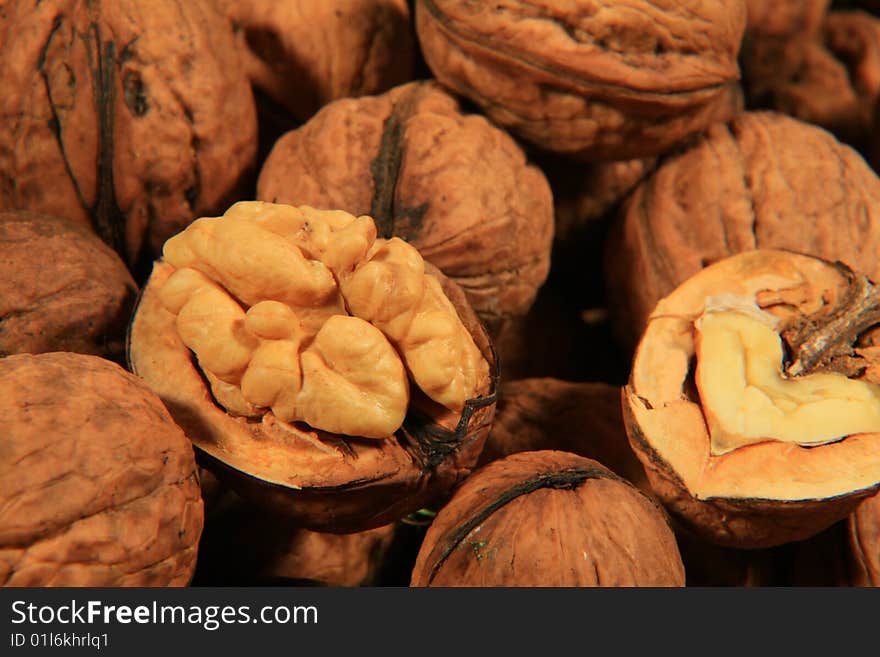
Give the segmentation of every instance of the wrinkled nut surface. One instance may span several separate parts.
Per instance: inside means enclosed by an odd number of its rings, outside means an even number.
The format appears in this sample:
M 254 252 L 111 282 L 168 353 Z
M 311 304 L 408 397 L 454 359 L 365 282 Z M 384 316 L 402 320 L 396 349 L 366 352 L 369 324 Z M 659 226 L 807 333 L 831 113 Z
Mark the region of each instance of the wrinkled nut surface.
M 380 439 L 391 435 L 402 425 L 410 399 L 406 372 L 429 398 L 458 412 L 488 376 L 488 365 L 434 277 L 425 274 L 423 259 L 413 247 L 399 239 L 377 240 L 375 224 L 370 217 L 258 202 L 240 202 L 220 217 L 199 219 L 164 245 L 164 261 L 175 269 L 159 293 L 165 309 L 174 314 L 181 339 L 193 351 L 220 404 L 233 414 L 256 416 L 270 409 L 280 422 L 304 421 L 315 429 Z
M 657 302 L 706 265 L 733 254 L 756 248 L 785 249 L 843 262 L 874 280 L 880 280 L 880 179 L 857 153 L 822 129 L 779 114 L 762 112 L 744 114 L 728 124 L 717 124 L 689 149 L 668 159 L 632 193 L 606 244 L 606 273 L 611 315 L 620 344 L 632 350 Z
M 875 495 L 860 503 L 847 520 L 850 574 L 853 586 L 870 587 L 880 586 L 880 497 Z
M 624 390 L 624 413 L 631 444 L 644 465 L 654 490 L 670 510 L 696 533 L 719 544 L 746 548 L 765 547 L 810 537 L 846 516 L 857 503 L 880 485 L 880 375 L 875 327 L 880 323 L 880 294 L 867 278 L 841 265 L 790 252 L 759 249 L 729 257 L 697 273 L 657 304 L 636 353 L 629 383 Z
M 684 570 L 673 533 L 660 506 L 595 461 L 561 451 L 545 450 L 519 453 L 491 463 L 478 470 L 461 485 L 447 505 L 441 508 L 428 530 L 418 554 L 411 578 L 411 586 L 684 586 Z
M 549 186 L 541 170 L 528 163 L 522 149 L 506 133 L 490 124 L 483 116 L 463 113 L 456 99 L 432 81 L 402 85 L 381 96 L 341 100 L 328 105 L 302 127 L 285 135 L 277 142 L 259 174 L 257 196 L 262 201 L 344 210 L 355 215 L 367 214 L 375 220 L 380 238 L 398 237 L 412 244 L 425 258 L 464 289 L 469 301 L 490 330 L 505 317 L 525 314 L 548 273 L 553 230 L 553 201 Z
M 415 36 L 412 30 L 409 6 L 406 0 L 299 0 L 295 2 L 279 2 L 275 0 L 215 0 L 233 22 L 241 39 L 248 73 L 253 83 L 301 120 L 306 120 L 325 104 L 336 99 L 380 93 L 411 79 L 415 63 Z
M 27 212 L 0 212 L 0 355 L 65 351 L 96 355 L 120 362 L 124 355 L 125 333 L 134 305 L 137 288 L 126 266 L 114 252 L 90 231 L 68 221 Z
M 129 335 L 129 364 L 159 395 L 196 446 L 205 466 L 243 497 L 318 531 L 353 532 L 379 527 L 436 501 L 473 469 L 494 415 L 497 369 L 492 345 L 461 290 L 401 240 L 378 240 L 370 217 L 257 202 L 236 203 L 223 217 L 201 219 L 166 244 L 166 261 L 157 262 L 140 298 Z
M 0 493 L 3 509 L 0 519 L 0 584 L 8 586 L 187 586 L 194 572 L 197 548 L 203 524 L 203 510 L 192 447 L 158 398 L 140 380 L 110 362 L 94 356 L 63 353 L 13 355 L 0 359 Z
M 714 121 L 728 119 L 735 109 L 733 86 L 739 77 L 737 58 L 746 18 L 746 8 L 743 0 L 703 0 L 686 4 L 636 0 L 613 2 L 542 0 L 507 0 L 488 4 L 463 0 L 418 0 L 416 7 L 417 34 L 427 63 L 439 81 L 478 104 L 492 120 L 545 149 L 589 160 L 611 160 L 658 155 Z
M 211 0 L 116 0 L 112 1 L 48 0 L 40 2 L 5 3 L 0 22 L 0 43 L 5 44 L 0 70 L 6 91 L 0 99 L 0 207 L 49 213 L 91 227 L 131 265 L 153 261 L 165 240 L 197 216 L 220 211 L 238 197 L 253 169 L 257 143 L 256 115 L 251 91 L 230 25 Z

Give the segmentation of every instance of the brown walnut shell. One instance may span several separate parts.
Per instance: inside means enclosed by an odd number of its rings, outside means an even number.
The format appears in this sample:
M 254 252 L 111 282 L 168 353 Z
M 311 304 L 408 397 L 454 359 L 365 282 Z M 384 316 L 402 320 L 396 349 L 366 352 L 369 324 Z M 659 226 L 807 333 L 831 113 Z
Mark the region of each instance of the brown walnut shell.
M 423 541 L 412 573 L 411 586 L 683 586 L 685 574 L 674 536 L 660 506 L 595 461 L 565 452 L 548 450 L 514 454 L 484 466 L 462 484 L 447 505 L 438 512 Z
M 734 88 L 739 76 L 737 57 L 746 21 L 746 8 L 743 0 L 705 0 L 687 3 L 687 11 L 675 4 L 645 0 L 621 2 L 564 2 L 560 0 L 508 0 L 486 3 L 463 0 L 418 0 L 416 7 L 417 33 L 426 62 L 440 82 L 478 104 L 491 119 L 541 148 L 579 158 L 594 160 L 625 159 L 658 155 L 714 121 L 729 118 L 734 108 Z
M 403 85 L 381 96 L 341 100 L 327 106 L 305 125 L 278 140 L 259 175 L 257 195 L 259 200 L 328 209 L 342 209 L 354 215 L 367 214 L 375 219 L 380 237 L 401 237 L 464 289 L 471 305 L 490 329 L 509 316 L 525 314 L 548 273 L 553 230 L 553 204 L 550 188 L 541 170 L 529 164 L 522 150 L 509 136 L 478 115 L 462 113 L 456 100 L 433 81 Z
M 666 160 L 629 198 L 606 243 L 606 277 L 612 317 L 621 345 L 632 351 L 657 302 L 706 265 L 733 254 L 756 248 L 785 249 L 843 262 L 872 279 L 880 281 L 880 179 L 857 153 L 822 129 L 774 112 L 745 113 L 728 124 L 716 124 L 690 148 Z
M 111 2 L 76 0 L 31 0 L 8 4 L 0 20 L 0 43 L 4 44 L 0 69 L 5 91 L 0 98 L 0 208 L 46 212 L 91 227 L 131 265 L 152 261 L 166 239 L 199 216 L 218 211 L 240 195 L 252 174 L 256 152 L 256 117 L 253 99 L 230 25 L 210 0 L 122 0 Z
M 572 382 L 551 378 L 532 378 L 502 383 L 492 428 L 480 459 L 481 465 L 512 454 L 526 451 L 551 450 L 565 451 L 595 460 L 647 493 L 651 492 L 643 467 L 629 445 L 621 409 L 619 387 L 603 383 Z
M 853 585 L 863 587 L 875 587 L 880 586 L 880 495 L 875 495 L 862 502 L 848 519 L 848 538 L 850 570 Z
M 0 355 L 65 351 L 96 355 L 121 362 L 124 357 L 125 333 L 134 305 L 137 288 L 128 270 L 117 254 L 91 232 L 73 223 L 53 217 L 26 212 L 0 212 Z
M 778 313 L 785 327 L 780 334 L 789 351 L 788 363 L 806 363 L 805 375 L 819 369 L 837 370 L 851 377 L 878 383 L 876 347 L 852 345 L 880 321 L 874 310 L 873 292 L 868 306 L 856 291 L 867 280 L 841 265 L 788 251 L 754 250 L 728 257 L 694 274 L 656 305 L 637 349 L 628 385 L 623 388 L 623 413 L 631 445 L 644 466 L 653 491 L 671 513 L 689 531 L 717 545 L 739 548 L 767 548 L 812 537 L 847 516 L 857 504 L 880 486 L 880 433 L 855 433 L 827 443 L 807 446 L 768 438 L 718 454 L 710 450 L 709 419 L 716 411 L 706 407 L 695 382 L 697 332 L 693 323 L 702 316 L 710 298 L 751 298 L 766 312 Z M 795 376 L 789 366 L 787 378 Z
M 492 376 L 478 396 L 468 402 L 460 414 L 438 411 L 437 407 L 414 394 L 403 426 L 391 437 L 381 440 L 337 435 L 276 421 L 270 412 L 257 422 L 230 415 L 214 401 L 209 384 L 176 331 L 175 317 L 162 306 L 158 293 L 174 268 L 158 260 L 141 295 L 130 330 L 128 355 L 131 370 L 148 382 L 195 445 L 201 463 L 244 498 L 290 518 L 309 530 L 348 533 L 380 527 L 443 498 L 453 486 L 471 472 L 483 447 L 493 419 L 496 395 L 496 366 L 491 342 L 460 289 L 426 261 L 425 271 L 435 276 L 489 365 Z
M 415 60 L 415 41 L 408 2 L 400 0 L 217 0 L 242 37 L 247 69 L 252 83 L 301 120 L 306 120 L 322 106 L 336 99 L 380 93 L 412 79 Z
M 203 525 L 203 510 L 192 447 L 156 395 L 140 380 L 110 362 L 94 356 L 58 352 L 38 355 L 13 355 L 0 360 L 0 435 L 0 498 L 4 507 L 0 519 L 0 584 L 11 586 L 187 586 L 194 572 L 197 548 Z

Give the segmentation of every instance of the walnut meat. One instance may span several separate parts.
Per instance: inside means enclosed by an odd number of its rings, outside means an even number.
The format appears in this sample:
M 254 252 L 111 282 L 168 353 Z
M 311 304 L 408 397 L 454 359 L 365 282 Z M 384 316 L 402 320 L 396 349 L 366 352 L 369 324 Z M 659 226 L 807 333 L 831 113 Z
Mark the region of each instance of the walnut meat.
M 379 240 L 371 217 L 259 202 L 240 202 L 221 217 L 200 219 L 165 244 L 163 261 L 156 264 L 134 318 L 129 354 L 132 368 L 158 392 L 198 447 L 218 462 L 215 469 L 232 469 L 243 473 L 242 495 L 257 482 L 271 482 L 263 496 L 313 527 L 347 532 L 387 523 L 466 473 L 481 449 L 494 407 L 494 363 L 488 341 L 463 297 L 428 265 L 413 247 L 399 239 Z M 334 507 L 333 493 L 343 500 Z M 294 499 L 285 504 L 284 490 Z
M 199 215 L 219 211 L 238 197 L 251 174 L 256 154 L 256 115 L 251 90 L 228 22 L 210 0 L 122 0 L 115 2 L 88 2 L 84 0 L 30 0 L 7 4 L 0 20 L 0 74 L 5 90 L 0 100 L 0 209 L 23 209 L 54 214 L 91 227 L 131 265 L 152 261 L 166 239 Z
M 478 104 L 492 120 L 542 148 L 593 161 L 658 155 L 714 121 L 729 118 L 735 107 L 733 89 L 739 75 L 737 56 L 746 21 L 746 8 L 743 0 L 703 0 L 684 4 L 642 0 L 626 2 L 564 2 L 560 0 L 508 0 L 486 4 L 464 0 L 418 0 L 416 7 L 417 32 L 425 59 L 439 81 Z
M 761 548 L 809 538 L 845 517 L 880 484 L 880 374 L 876 334 L 880 318 L 880 294 L 867 278 L 841 265 L 788 251 L 754 250 L 728 257 L 694 274 L 656 305 L 636 353 L 629 382 L 623 391 L 624 416 L 631 445 L 642 462 L 655 493 L 686 528 L 712 542 L 730 547 Z
M 11 586 L 182 586 L 188 584 L 194 572 L 197 548 L 203 524 L 203 511 L 192 448 L 159 399 L 141 381 L 114 364 L 94 356 L 62 353 L 13 355 L 0 360 L 0 436 L 0 496 L 4 510 L 0 517 L 0 584 Z
M 432 82 L 406 84 L 380 96 L 342 100 L 329 104 L 304 126 L 279 139 L 260 173 L 257 192 L 259 200 L 328 209 L 339 208 L 356 215 L 368 214 L 375 220 L 380 238 L 398 237 L 414 245 L 421 254 L 464 289 L 470 302 L 491 330 L 508 316 L 525 314 L 548 273 L 553 229 L 553 204 L 549 185 L 540 170 L 528 163 L 519 145 L 480 116 L 462 113 L 455 99 Z
M 774 112 L 746 113 L 730 123 L 714 125 L 694 146 L 667 160 L 632 193 L 606 244 L 606 273 L 612 317 L 621 342 L 632 350 L 658 300 L 706 265 L 730 255 L 755 248 L 786 249 L 844 262 L 874 280 L 880 280 L 880 182 L 863 158 L 822 129 Z
M 412 573 L 411 586 L 684 586 L 684 570 L 674 536 L 661 509 L 652 500 L 596 462 L 567 452 L 546 450 L 514 454 L 484 466 L 465 481 L 439 512 L 425 535 Z
M 415 62 L 415 42 L 408 3 L 404 0 L 216 0 L 235 25 L 243 40 L 248 73 L 254 84 L 301 120 L 306 120 L 325 104 L 336 99 L 379 93 L 411 79 Z
M 90 231 L 68 221 L 27 212 L 0 212 L 0 355 L 68 351 L 101 356 L 119 361 L 124 357 L 125 334 L 138 290 L 126 266 L 116 254 Z

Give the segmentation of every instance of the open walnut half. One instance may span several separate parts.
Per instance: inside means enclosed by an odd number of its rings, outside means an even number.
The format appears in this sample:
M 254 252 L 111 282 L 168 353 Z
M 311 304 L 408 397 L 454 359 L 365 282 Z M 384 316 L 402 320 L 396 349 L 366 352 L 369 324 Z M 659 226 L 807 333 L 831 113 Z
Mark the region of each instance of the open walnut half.
M 652 486 L 670 510 L 697 532 L 716 543 L 738 547 L 766 547 L 809 537 L 841 519 L 880 485 L 880 356 L 877 327 L 880 323 L 880 293 L 866 277 L 821 259 L 784 251 L 754 250 L 727 258 L 697 273 L 657 304 L 639 345 L 623 401 L 630 441 L 644 464 Z
M 168 241 L 145 289 L 130 330 L 129 357 L 132 369 L 156 390 L 196 445 L 222 473 L 239 473 L 237 489 L 297 517 L 306 525 L 331 531 L 354 531 L 382 525 L 424 505 L 469 472 L 481 450 L 494 412 L 494 360 L 488 338 L 459 290 L 422 259 L 417 250 L 400 239 L 379 240 L 371 217 L 261 202 L 242 202 L 231 207 L 224 216 L 202 218 Z

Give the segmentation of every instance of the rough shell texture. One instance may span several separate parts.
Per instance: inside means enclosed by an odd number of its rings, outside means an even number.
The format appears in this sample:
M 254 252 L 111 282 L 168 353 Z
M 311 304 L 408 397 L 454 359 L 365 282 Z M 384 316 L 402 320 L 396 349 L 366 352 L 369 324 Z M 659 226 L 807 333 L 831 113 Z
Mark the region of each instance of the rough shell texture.
M 484 445 L 495 411 L 495 363 L 491 343 L 461 290 L 426 262 L 426 271 L 436 277 L 492 369 L 493 377 L 475 401 L 460 414 L 441 410 L 421 400 L 425 408 L 416 408 L 415 395 L 403 426 L 394 436 L 381 440 L 339 436 L 278 422 L 268 412 L 259 423 L 231 416 L 215 403 L 207 383 L 175 329 L 174 316 L 162 307 L 158 292 L 170 273 L 170 267 L 158 262 L 136 308 L 129 340 L 130 367 L 156 391 L 199 450 L 205 466 L 238 493 L 313 530 L 346 533 L 379 527 L 445 498 L 452 487 L 470 474 Z
M 47 212 L 91 227 L 132 264 L 146 256 L 149 263 L 167 238 L 196 217 L 225 208 L 248 181 L 256 152 L 256 121 L 253 99 L 229 23 L 209 0 L 131 0 L 92 2 L 81 0 L 31 0 L 9 4 L 0 19 L 0 43 L 5 44 L 0 69 L 5 91 L 0 98 L 0 208 Z
M 408 3 L 404 0 L 244 0 L 217 0 L 234 24 L 242 39 L 248 71 L 253 83 L 301 120 L 306 120 L 325 104 L 336 99 L 379 93 L 411 79 L 415 62 L 415 42 Z
M 0 355 L 57 351 L 66 351 L 97 355 L 118 361 L 123 358 L 126 331 L 137 290 L 128 270 L 115 252 L 89 231 L 67 221 L 26 212 L 0 212 Z
M 863 501 L 857 508 L 848 520 L 851 576 L 853 585 L 875 587 L 880 586 L 880 495 L 876 495 Z
M 550 449 L 569 452 L 595 460 L 638 487 L 642 492 L 651 493 L 643 467 L 629 446 L 622 415 L 619 387 L 603 383 L 571 382 L 550 378 L 532 378 L 502 383 L 492 429 L 480 459 L 481 465 L 515 453 Z
M 880 180 L 857 153 L 824 130 L 779 114 L 763 112 L 745 114 L 728 124 L 715 124 L 694 146 L 667 160 L 632 193 L 606 244 L 606 274 L 614 323 L 622 345 L 632 350 L 656 303 L 690 276 L 708 264 L 732 254 L 755 248 L 784 248 L 842 262 L 878 281 L 880 277 Z
M 419 0 L 416 7 L 417 32 L 426 61 L 439 81 L 477 103 L 495 121 L 540 147 L 593 161 L 657 155 L 716 120 L 728 119 L 733 109 L 733 85 L 740 75 L 736 59 L 745 25 L 746 9 L 743 0 L 694 0 L 684 3 L 637 0 L 610 2 L 546 0 L 508 0 L 486 4 L 464 0 Z
M 439 511 L 427 533 L 418 555 L 411 580 L 412 586 L 684 586 L 684 571 L 674 536 L 661 509 L 647 497 L 595 461 L 557 450 L 517 453 L 484 466 L 463 483 L 446 506 Z
M 853 11 L 824 14 L 820 11 L 811 11 L 809 17 L 802 17 L 803 29 L 783 36 L 763 32 L 759 26 L 743 48 L 742 64 L 749 107 L 773 109 L 828 129 L 841 140 L 861 148 L 870 137 L 874 126 L 874 110 L 880 91 L 880 21 L 864 12 Z
M 0 448 L 0 496 L 4 510 L 0 520 L 0 583 L 11 586 L 159 586 L 188 584 L 194 571 L 197 547 L 203 524 L 203 511 L 192 448 L 159 399 L 139 380 L 109 361 L 92 356 L 62 353 L 36 355 L 15 355 L 0 359 L 0 422 L 3 438 Z
M 206 520 L 206 528 L 199 546 L 198 568 L 193 582 L 197 585 L 201 582 L 213 585 L 281 585 L 286 584 L 349 587 L 373 585 L 394 535 L 394 524 L 351 534 L 331 534 L 312 531 L 297 526 L 286 517 L 268 513 L 242 500 L 230 491 L 226 491 L 222 502 Z
M 413 244 L 420 253 L 464 289 L 471 304 L 490 328 L 506 316 L 526 313 L 548 272 L 553 228 L 553 207 L 550 189 L 541 171 L 528 163 L 521 148 L 507 135 L 480 116 L 462 113 L 456 100 L 433 82 L 406 84 L 380 96 L 336 101 L 325 107 L 309 123 L 279 139 L 260 173 L 257 192 L 260 200 L 329 209 L 341 209 L 355 215 L 368 214 L 376 220 L 380 237 L 398 236 Z

